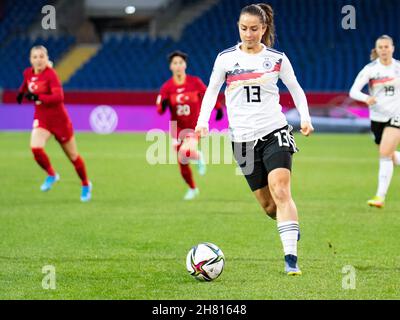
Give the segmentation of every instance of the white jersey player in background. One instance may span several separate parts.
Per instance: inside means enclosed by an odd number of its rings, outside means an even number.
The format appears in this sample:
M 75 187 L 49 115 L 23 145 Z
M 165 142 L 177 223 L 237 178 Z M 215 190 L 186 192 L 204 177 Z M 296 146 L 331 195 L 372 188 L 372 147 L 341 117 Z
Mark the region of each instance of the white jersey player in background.
M 371 129 L 375 138 L 375 142 L 379 147 L 379 166 L 378 187 L 376 195 L 371 199 L 367 201 L 368 205 L 380 208 L 384 206 L 386 194 L 389 188 L 393 173 L 394 165 L 400 165 L 400 152 L 396 151 L 400 141 L 400 62 L 393 58 L 394 46 L 392 38 L 386 35 L 384 35 L 377 39 L 375 48 L 372 50 L 371 57 L 372 62 L 364 67 L 358 75 L 350 91 L 350 97 L 356 100 L 364 102 L 369 106 L 371 125 Z M 365 94 L 361 91 L 367 83 L 369 86 L 369 95 Z
M 299 227 L 297 209 L 291 195 L 290 183 L 292 154 L 297 151 L 291 131 L 279 102 L 279 91 L 276 83 L 280 78 L 288 88 L 294 100 L 301 117 L 301 131 L 306 137 L 313 132 L 306 97 L 296 78 L 288 58 L 282 53 L 272 49 L 275 31 L 273 9 L 267 4 L 254 4 L 242 8 L 238 24 L 241 43 L 220 53 L 217 58 L 202 105 L 195 131 L 203 137 L 207 135 L 210 115 L 222 85 L 226 82 L 225 96 L 234 156 L 258 202 L 271 218 L 276 219 L 285 255 L 285 270 L 288 275 L 301 275 L 297 262 L 297 242 L 299 238 Z

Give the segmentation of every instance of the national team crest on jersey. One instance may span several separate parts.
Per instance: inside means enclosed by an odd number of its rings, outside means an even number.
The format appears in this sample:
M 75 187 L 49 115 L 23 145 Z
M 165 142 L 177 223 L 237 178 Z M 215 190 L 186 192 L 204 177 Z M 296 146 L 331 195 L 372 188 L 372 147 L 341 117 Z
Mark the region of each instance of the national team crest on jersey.
M 263 63 L 263 67 L 266 71 L 270 71 L 272 69 L 273 65 L 271 61 L 267 58 L 266 58 Z
M 268 58 L 266 58 L 263 64 L 263 66 L 266 71 L 266 73 L 279 72 L 281 68 L 282 63 L 282 59 L 280 59 L 276 62 L 275 63 L 271 62 Z

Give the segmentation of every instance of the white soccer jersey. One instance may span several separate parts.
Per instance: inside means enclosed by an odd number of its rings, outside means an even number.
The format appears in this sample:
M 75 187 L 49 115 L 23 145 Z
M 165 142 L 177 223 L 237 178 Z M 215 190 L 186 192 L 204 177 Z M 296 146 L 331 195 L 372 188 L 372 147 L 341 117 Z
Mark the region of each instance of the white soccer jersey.
M 291 65 L 285 54 L 269 48 L 263 45 L 263 50 L 256 54 L 249 54 L 242 51 L 239 44 L 220 53 L 217 57 L 207 90 L 202 102 L 201 111 L 197 123 L 198 127 L 208 127 L 210 115 L 222 85 L 226 81 L 225 95 L 231 140 L 235 142 L 242 142 L 256 140 L 288 124 L 279 102 L 279 90 L 277 84 L 279 77 L 288 88 L 292 96 L 303 121 L 311 121 L 309 114 L 306 96 L 298 83 Z
M 350 97 L 356 100 L 366 102 L 369 96 L 361 91 L 365 85 L 369 84 L 369 95 L 376 97 L 377 103 L 374 105 L 369 106 L 371 120 L 379 122 L 387 122 L 392 118 L 400 116 L 400 62 L 394 59 L 391 65 L 385 66 L 377 59 L 364 67 L 358 75 L 350 91 Z

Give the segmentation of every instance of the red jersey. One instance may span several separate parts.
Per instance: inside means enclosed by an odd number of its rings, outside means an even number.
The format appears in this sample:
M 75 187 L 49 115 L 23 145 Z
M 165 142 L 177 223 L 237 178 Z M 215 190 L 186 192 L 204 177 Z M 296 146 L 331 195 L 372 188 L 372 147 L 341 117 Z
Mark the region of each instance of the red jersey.
M 23 75 L 24 79 L 19 91 L 25 93 L 30 92 L 38 95 L 39 100 L 41 104 L 35 104 L 35 113 L 34 118 L 42 121 L 51 122 L 58 122 L 69 121 L 68 114 L 63 102 L 64 98 L 64 95 L 61 83 L 54 69 L 47 67 L 39 74 L 34 74 L 33 68 L 32 67 L 25 69 Z
M 177 121 L 177 131 L 178 137 L 181 130 L 186 129 L 195 129 L 200 111 L 201 107 L 201 103 L 207 88 L 200 78 L 198 77 L 187 75 L 185 82 L 181 85 L 176 84 L 173 78 L 171 78 L 163 84 L 158 95 L 156 104 L 158 113 L 161 114 L 165 112 L 162 108 L 162 103 L 166 100 L 171 112 L 171 121 Z M 216 109 L 221 107 L 219 102 L 216 103 Z M 174 133 L 171 134 L 176 138 Z

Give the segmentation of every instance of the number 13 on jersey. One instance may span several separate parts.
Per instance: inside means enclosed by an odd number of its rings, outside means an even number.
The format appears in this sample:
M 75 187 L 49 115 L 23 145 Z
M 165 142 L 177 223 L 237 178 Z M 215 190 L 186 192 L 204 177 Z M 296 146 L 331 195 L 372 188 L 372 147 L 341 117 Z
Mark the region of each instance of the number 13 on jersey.
M 244 86 L 245 94 L 245 101 L 248 103 L 260 103 L 261 101 L 261 87 L 259 86 Z

